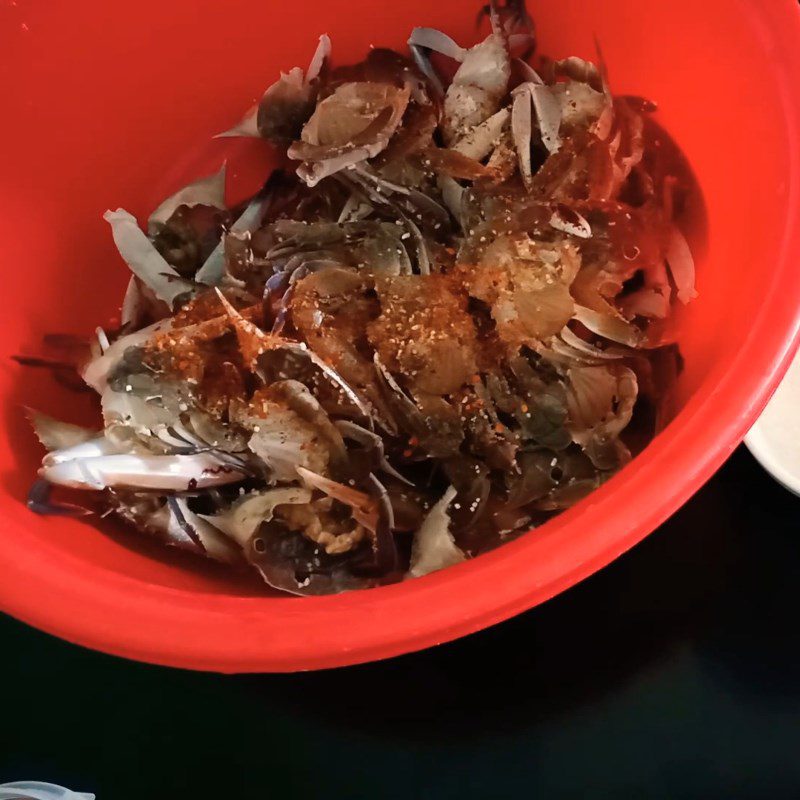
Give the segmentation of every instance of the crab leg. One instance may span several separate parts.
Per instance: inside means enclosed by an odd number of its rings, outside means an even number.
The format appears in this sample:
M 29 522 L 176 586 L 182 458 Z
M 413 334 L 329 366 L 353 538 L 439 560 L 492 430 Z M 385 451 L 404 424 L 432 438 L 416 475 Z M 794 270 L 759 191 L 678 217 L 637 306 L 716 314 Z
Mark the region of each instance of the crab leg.
M 79 489 L 98 490 L 113 487 L 129 487 L 175 491 L 199 489 L 235 482 L 243 479 L 245 474 L 208 453 L 189 455 L 159 456 L 144 456 L 125 454 L 102 455 L 91 457 L 80 457 L 43 466 L 39 472 L 40 476 L 51 483 Z
M 50 467 L 77 459 L 88 459 L 102 457 L 119 453 L 118 448 L 102 435 L 82 443 L 50 452 L 43 459 L 44 467 Z

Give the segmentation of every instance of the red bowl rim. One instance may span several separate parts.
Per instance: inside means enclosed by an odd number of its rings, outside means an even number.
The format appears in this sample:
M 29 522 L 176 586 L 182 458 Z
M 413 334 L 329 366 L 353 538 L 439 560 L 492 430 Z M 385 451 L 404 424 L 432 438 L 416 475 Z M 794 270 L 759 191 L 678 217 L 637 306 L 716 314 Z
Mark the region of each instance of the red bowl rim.
M 788 198 L 782 222 L 785 233 L 773 271 L 777 276 L 771 296 L 755 312 L 746 341 L 717 381 L 707 380 L 676 418 L 667 435 L 660 436 L 636 459 L 636 470 L 622 472 L 586 500 L 543 527 L 534 539 L 526 536 L 474 561 L 414 581 L 412 592 L 406 584 L 324 598 L 283 599 L 264 603 L 260 598 L 206 595 L 153 585 L 67 557 L 44 564 L 38 554 L 16 546 L 13 536 L 0 537 L 4 578 L 0 585 L 0 607 L 18 619 L 78 644 L 117 655 L 165 665 L 229 672 L 288 671 L 325 668 L 376 660 L 432 646 L 487 627 L 546 600 L 593 573 L 633 546 L 683 504 L 729 456 L 757 417 L 788 366 L 800 336 L 800 304 L 793 294 L 781 290 L 800 258 L 800 171 L 800 12 L 788 2 L 762 5 L 758 12 L 776 39 L 775 79 L 781 97 L 789 142 Z M 620 505 L 614 498 L 621 487 L 636 501 Z M 589 524 L 579 537 L 566 535 L 584 519 Z

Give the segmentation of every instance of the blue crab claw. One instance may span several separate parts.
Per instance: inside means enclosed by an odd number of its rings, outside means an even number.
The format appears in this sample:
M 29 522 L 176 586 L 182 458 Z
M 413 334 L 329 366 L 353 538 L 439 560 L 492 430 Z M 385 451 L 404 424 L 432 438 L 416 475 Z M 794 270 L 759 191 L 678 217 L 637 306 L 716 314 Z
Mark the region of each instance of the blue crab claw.
M 125 454 L 102 455 L 91 457 L 79 457 L 43 466 L 39 472 L 40 476 L 51 483 L 79 489 L 93 490 L 120 487 L 174 491 L 188 491 L 237 482 L 245 478 L 245 473 L 228 463 L 223 462 L 209 453 L 187 455 L 158 455 L 144 456 Z

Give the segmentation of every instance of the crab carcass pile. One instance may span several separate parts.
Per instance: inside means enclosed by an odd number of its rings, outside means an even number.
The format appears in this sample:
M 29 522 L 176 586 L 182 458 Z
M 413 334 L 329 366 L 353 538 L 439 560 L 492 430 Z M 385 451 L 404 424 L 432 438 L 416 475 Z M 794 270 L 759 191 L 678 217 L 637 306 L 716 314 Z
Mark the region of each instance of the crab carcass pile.
M 259 104 L 223 136 L 261 136 L 285 154 L 284 164 L 247 204 L 226 207 L 224 168 L 187 186 L 156 208 L 144 229 L 122 208 L 104 215 L 132 274 L 117 331 L 99 333 L 79 372 L 100 397 L 104 427 L 92 431 L 33 413 L 33 425 L 47 450 L 30 503 L 37 511 L 73 511 L 48 497 L 53 486 L 92 491 L 98 505 L 167 543 L 227 564 L 255 568 L 271 587 L 298 594 L 325 594 L 420 576 L 467 559 L 541 523 L 599 486 L 629 461 L 663 423 L 663 402 L 677 363 L 668 323 L 673 307 L 694 297 L 694 265 L 686 240 L 674 222 L 686 188 L 664 157 L 646 100 L 612 97 L 604 68 L 579 58 L 532 61 L 536 40 L 524 7 L 511 1 L 486 9 L 492 32 L 469 48 L 436 30 L 416 27 L 409 37 L 409 55 L 377 48 L 356 65 L 334 66 L 328 36 L 322 36 L 307 70 L 293 69 L 268 88 Z

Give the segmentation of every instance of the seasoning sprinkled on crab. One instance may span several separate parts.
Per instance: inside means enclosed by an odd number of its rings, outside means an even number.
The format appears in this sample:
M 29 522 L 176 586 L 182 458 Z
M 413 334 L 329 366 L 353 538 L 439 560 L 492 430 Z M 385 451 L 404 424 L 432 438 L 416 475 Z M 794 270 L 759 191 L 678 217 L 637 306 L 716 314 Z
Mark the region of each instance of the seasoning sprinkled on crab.
M 101 423 L 87 429 L 29 411 L 36 435 L 47 451 L 28 501 L 36 513 L 70 514 L 111 513 L 171 546 L 241 569 L 250 567 L 275 589 L 304 596 L 379 586 L 456 565 L 522 533 L 585 497 L 630 461 L 667 418 L 664 400 L 679 364 L 669 325 L 673 308 L 695 298 L 695 263 L 681 224 L 690 177 L 651 119 L 654 103 L 612 95 L 605 67 L 574 56 L 554 61 L 536 57 L 533 25 L 522 0 L 493 0 L 477 15 L 484 34 L 460 43 L 442 31 L 419 26 L 410 33 L 408 55 L 376 47 L 357 65 L 334 64 L 329 36 L 321 35 L 308 67 L 283 72 L 243 119 L 220 137 L 258 136 L 287 156 L 256 194 L 233 208 L 226 204 L 226 166 L 198 177 L 159 204 L 142 227 L 124 208 L 104 214 L 122 259 L 132 272 L 118 321 L 82 341 L 51 335 L 56 355 L 18 357 L 21 364 L 52 369 L 61 381 L 82 382 L 100 396 Z

